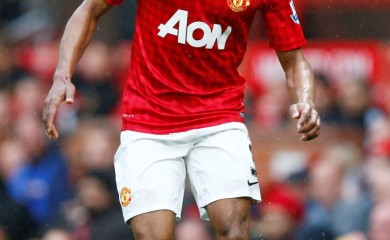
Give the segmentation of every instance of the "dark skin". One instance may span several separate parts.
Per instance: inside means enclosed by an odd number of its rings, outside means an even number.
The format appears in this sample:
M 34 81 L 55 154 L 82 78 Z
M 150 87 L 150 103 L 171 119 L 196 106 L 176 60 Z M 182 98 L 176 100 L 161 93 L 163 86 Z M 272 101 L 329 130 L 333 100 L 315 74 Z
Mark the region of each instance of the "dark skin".
M 71 81 L 76 65 L 90 41 L 98 20 L 112 7 L 103 0 L 84 0 L 69 20 L 65 29 L 61 42 L 58 63 L 53 79 L 53 84 L 46 98 L 43 113 L 43 118 L 48 138 L 57 139 L 59 135 L 54 124 L 54 117 L 62 102 L 70 104 L 74 102 L 75 87 Z M 315 91 L 313 74 L 308 63 L 305 58 L 301 49 L 297 49 L 283 52 L 278 51 L 277 54 L 286 75 L 288 89 L 295 104 L 290 106 L 290 115 L 297 120 L 297 131 L 301 136 L 301 141 L 308 141 L 318 137 L 320 130 L 320 120 L 319 115 L 314 106 Z M 210 219 L 211 224 L 218 240 L 239 239 L 248 239 L 249 216 L 251 201 L 247 198 L 233 198 L 215 201 L 206 206 Z M 175 224 L 175 214 L 168 210 L 160 210 L 139 215 L 129 221 L 137 240 L 151 239 L 164 240 L 173 239 Z
M 53 77 L 53 84 L 45 100 L 45 104 L 43 112 L 43 120 L 46 126 L 46 133 L 49 138 L 57 139 L 59 135 L 57 130 L 53 123 L 54 117 L 61 103 L 65 101 L 66 103 L 70 104 L 74 102 L 75 86 L 71 83 L 71 78 L 78 62 L 91 39 L 99 19 L 103 15 L 112 7 L 103 0 L 86 0 L 80 5 L 69 20 L 66 27 L 61 41 L 58 61 L 55 73 Z
M 277 51 L 277 55 L 285 73 L 286 77 L 288 90 L 292 99 L 296 103 L 290 106 L 289 111 L 292 118 L 297 120 L 297 131 L 301 136 L 301 141 L 309 141 L 319 136 L 321 126 L 319 113 L 315 109 L 314 100 L 315 102 L 315 85 L 313 73 L 309 64 L 305 58 L 301 48 L 283 52 Z

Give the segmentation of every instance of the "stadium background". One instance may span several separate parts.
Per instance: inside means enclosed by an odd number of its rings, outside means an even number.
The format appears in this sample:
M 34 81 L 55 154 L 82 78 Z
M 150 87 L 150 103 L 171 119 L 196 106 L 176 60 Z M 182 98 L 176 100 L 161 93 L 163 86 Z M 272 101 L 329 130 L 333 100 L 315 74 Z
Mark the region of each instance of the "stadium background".
M 304 51 L 315 72 L 317 81 L 317 106 L 322 116 L 321 136 L 312 142 L 301 143 L 295 132 L 295 125 L 286 114 L 290 102 L 284 83 L 283 74 L 273 50 L 269 49 L 260 15 L 254 22 L 247 54 L 240 70 L 248 78 L 247 99 L 247 125 L 251 131 L 254 157 L 257 163 L 263 198 L 263 203 L 253 207 L 250 231 L 251 239 L 277 240 L 282 239 L 357 239 L 390 240 L 390 136 L 390 0 L 317 0 L 295 0 L 296 6 L 308 43 Z M 74 81 L 78 89 L 75 104 L 62 106 L 56 120 L 61 132 L 60 141 L 50 141 L 46 139 L 41 121 L 43 100 L 48 90 L 56 63 L 59 39 L 68 18 L 81 1 L 37 0 L 0 0 L 0 240 L 42 239 L 47 240 L 132 239 L 129 229 L 123 224 L 113 181 L 112 157 L 118 144 L 120 103 L 123 80 L 129 64 L 129 55 L 134 22 L 135 2 L 126 0 L 123 5 L 114 9 L 101 20 L 93 40 L 78 66 Z M 184 199 L 183 219 L 178 225 L 176 233 L 177 240 L 212 239 L 208 224 L 200 221 L 189 188 Z

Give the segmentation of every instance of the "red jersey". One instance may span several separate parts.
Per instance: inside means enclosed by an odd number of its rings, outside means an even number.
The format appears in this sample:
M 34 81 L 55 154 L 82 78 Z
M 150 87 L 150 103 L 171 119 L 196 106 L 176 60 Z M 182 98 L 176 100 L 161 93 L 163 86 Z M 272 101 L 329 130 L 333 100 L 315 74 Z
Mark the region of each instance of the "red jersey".
M 174 0 L 170 1 L 144 0 L 138 0 L 135 31 L 131 55 L 131 64 L 122 104 L 123 118 L 123 125 L 122 130 L 130 130 L 158 134 L 165 134 L 184 131 L 231 122 L 243 122 L 243 115 L 245 111 L 243 91 L 246 85 L 245 80 L 239 73 L 237 69 L 243 59 L 246 48 L 250 26 L 257 10 L 262 13 L 269 37 L 271 47 L 283 51 L 298 48 L 306 43 L 295 10 L 292 0 L 240 0 L 190 1 Z M 119 4 L 123 0 L 105 0 L 111 5 Z

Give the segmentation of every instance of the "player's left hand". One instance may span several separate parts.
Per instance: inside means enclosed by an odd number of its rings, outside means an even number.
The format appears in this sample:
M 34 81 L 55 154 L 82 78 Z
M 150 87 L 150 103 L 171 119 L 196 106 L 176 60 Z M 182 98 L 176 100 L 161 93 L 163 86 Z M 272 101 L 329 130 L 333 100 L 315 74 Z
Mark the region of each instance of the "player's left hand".
M 302 135 L 300 140 L 304 141 L 308 141 L 313 139 L 319 136 L 321 124 L 320 119 L 319 113 L 317 112 L 312 104 L 303 102 L 304 103 L 297 103 L 290 106 L 289 111 L 292 118 L 298 120 L 297 127 L 297 132 Z

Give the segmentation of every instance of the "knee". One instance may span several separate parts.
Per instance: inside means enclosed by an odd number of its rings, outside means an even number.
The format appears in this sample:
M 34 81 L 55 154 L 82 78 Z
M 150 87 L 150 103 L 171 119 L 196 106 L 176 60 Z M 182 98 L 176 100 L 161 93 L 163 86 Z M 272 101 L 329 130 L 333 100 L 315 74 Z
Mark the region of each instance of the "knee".
M 248 239 L 248 235 L 246 231 L 235 230 L 233 229 L 228 229 L 230 230 L 220 231 L 222 232 L 217 232 L 217 239 L 226 240 L 246 240 Z
M 248 224 L 245 222 L 236 223 L 238 222 L 234 223 L 232 223 L 222 226 L 221 226 L 215 229 L 215 232 L 217 236 L 217 239 L 226 240 L 247 240 L 248 238 Z
M 250 203 L 249 199 L 243 198 L 238 199 L 228 199 L 217 201 L 207 206 L 207 208 L 211 223 L 218 240 L 247 240 L 248 238 L 249 223 Z
M 158 231 L 154 230 L 148 226 L 149 227 L 141 228 L 133 228 L 132 226 L 132 231 L 135 237 L 135 239 L 140 240 L 169 240 L 173 239 L 173 233 L 166 231 Z

